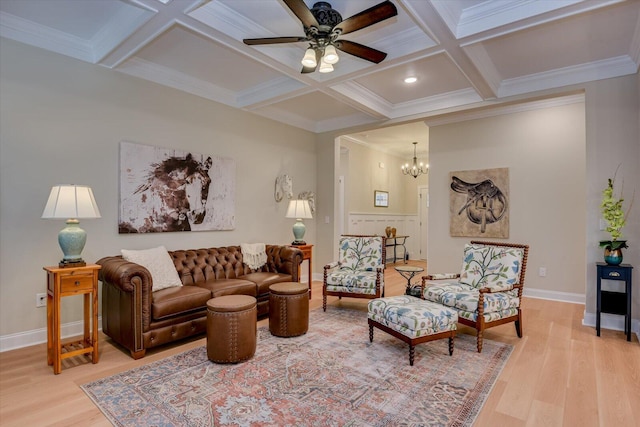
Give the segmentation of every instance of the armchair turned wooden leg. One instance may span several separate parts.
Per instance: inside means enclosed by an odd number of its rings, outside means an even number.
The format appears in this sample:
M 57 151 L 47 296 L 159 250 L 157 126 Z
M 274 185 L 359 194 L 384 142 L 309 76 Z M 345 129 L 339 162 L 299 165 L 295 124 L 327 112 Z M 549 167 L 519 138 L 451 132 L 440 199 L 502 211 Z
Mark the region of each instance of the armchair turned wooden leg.
M 369 324 L 369 337 L 371 343 L 373 340 L 373 325 Z
M 477 330 L 477 349 L 478 353 L 481 353 L 483 344 L 483 331 L 481 330 Z
M 518 337 L 521 338 L 522 338 L 522 330 L 521 321 L 519 320 L 517 320 L 513 323 L 515 323 L 516 332 Z
M 452 356 L 454 349 L 454 337 L 450 337 L 448 338 L 449 344 L 449 355 Z
M 415 346 L 410 344 L 409 347 L 409 356 L 410 366 L 413 366 L 414 364 L 415 350 Z
M 327 298 L 326 294 L 323 294 L 323 311 L 325 311 L 326 313 Z

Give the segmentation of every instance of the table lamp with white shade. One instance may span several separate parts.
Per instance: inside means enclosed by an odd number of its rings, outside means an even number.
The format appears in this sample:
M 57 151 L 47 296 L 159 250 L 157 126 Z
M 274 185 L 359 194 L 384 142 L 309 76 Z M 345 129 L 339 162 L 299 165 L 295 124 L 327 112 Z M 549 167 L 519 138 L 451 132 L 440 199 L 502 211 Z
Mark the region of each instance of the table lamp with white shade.
M 295 239 L 292 243 L 292 245 L 306 245 L 306 243 L 303 239 L 306 229 L 305 224 L 301 221 L 304 219 L 311 219 L 312 217 L 310 206 L 308 200 L 290 200 L 286 216 L 286 218 L 294 218 L 298 221 L 293 225 L 293 232 Z
M 79 225 L 79 218 L 100 218 L 101 215 L 90 187 L 81 185 L 58 185 L 53 187 L 42 215 L 42 219 L 66 219 L 66 227 L 61 230 L 58 235 L 58 241 L 64 255 L 63 259 L 59 262 L 59 267 L 77 267 L 87 265 L 82 259 L 81 254 L 86 242 L 86 232 Z

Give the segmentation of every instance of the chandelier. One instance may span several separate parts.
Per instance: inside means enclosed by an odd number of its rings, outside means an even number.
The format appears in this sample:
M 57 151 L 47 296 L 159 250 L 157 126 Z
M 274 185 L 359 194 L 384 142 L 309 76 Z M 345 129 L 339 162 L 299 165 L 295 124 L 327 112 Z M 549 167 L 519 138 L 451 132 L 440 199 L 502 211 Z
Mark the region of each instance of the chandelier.
M 402 171 L 404 175 L 410 175 L 416 178 L 420 175 L 428 173 L 428 164 L 424 165 L 421 161 L 418 165 L 416 152 L 417 142 L 413 142 L 414 148 L 414 154 L 412 164 L 410 167 L 409 162 L 402 166 Z

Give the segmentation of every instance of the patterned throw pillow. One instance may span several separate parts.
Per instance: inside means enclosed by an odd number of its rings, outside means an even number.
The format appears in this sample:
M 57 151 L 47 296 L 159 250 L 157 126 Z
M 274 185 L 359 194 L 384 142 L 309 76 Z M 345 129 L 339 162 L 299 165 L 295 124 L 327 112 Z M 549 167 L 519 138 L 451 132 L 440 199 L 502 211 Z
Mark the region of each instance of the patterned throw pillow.
M 374 270 L 383 264 L 382 255 L 382 237 L 376 236 L 374 237 L 342 237 L 340 240 L 340 253 L 341 269 L 344 269 L 353 271 Z
M 167 249 L 163 246 L 159 247 L 145 250 L 121 250 L 121 254 L 125 260 L 141 265 L 147 269 L 151 275 L 152 279 L 152 292 L 166 288 L 183 286 L 172 260 L 168 253 Z
M 509 289 L 514 285 L 519 283 L 523 253 L 522 249 L 505 247 L 466 244 L 464 250 L 462 268 L 459 281 L 463 283 L 478 289 L 484 287 L 494 288 L 498 290 L 503 289 Z

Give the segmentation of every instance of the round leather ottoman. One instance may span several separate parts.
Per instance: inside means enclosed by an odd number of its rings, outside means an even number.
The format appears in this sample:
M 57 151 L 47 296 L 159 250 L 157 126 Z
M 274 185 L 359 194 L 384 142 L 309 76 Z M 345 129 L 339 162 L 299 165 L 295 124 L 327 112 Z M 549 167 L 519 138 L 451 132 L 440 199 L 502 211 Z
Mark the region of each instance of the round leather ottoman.
M 242 295 L 228 295 L 210 299 L 207 303 L 207 355 L 209 360 L 219 363 L 236 363 L 251 359 L 255 354 L 257 338 L 257 314 L 256 299 L 250 296 Z
M 292 337 L 302 335 L 306 333 L 308 329 L 309 313 L 309 298 L 308 294 L 309 290 L 308 285 L 296 282 L 284 282 L 271 285 L 269 288 L 270 292 L 269 303 L 269 329 L 272 335 L 283 337 Z

